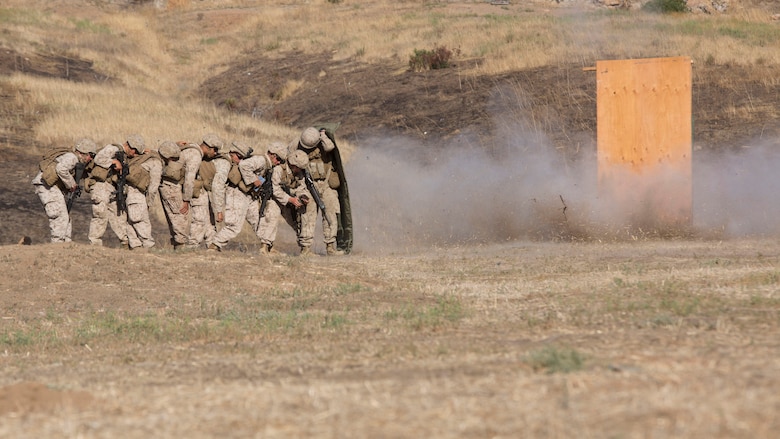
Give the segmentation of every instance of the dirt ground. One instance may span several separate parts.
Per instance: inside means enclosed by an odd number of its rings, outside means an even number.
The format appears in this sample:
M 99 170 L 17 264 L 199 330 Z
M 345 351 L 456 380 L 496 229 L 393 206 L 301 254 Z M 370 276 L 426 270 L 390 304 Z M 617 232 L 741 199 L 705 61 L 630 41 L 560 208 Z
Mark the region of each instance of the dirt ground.
M 733 240 L 726 242 L 666 241 L 598 244 L 518 242 L 480 247 L 435 249 L 388 257 L 299 258 L 282 254 L 269 260 L 239 253 L 174 253 L 160 249 L 144 254 L 78 245 L 0 246 L 4 276 L 0 282 L 0 437 L 344 437 L 649 438 L 771 438 L 779 427 L 777 417 L 780 368 L 778 281 L 780 247 L 776 240 Z
M 0 81 L 0 269 L 0 437 L 298 437 L 693 438 L 771 438 L 779 431 L 780 349 L 780 244 L 776 238 L 713 240 L 640 240 L 636 242 L 550 242 L 525 240 L 469 246 L 447 245 L 381 254 L 366 250 L 341 258 L 297 258 L 290 239 L 278 246 L 282 253 L 266 260 L 256 255 L 253 240 L 240 241 L 223 253 L 171 252 L 159 214 L 152 224 L 160 247 L 146 253 L 132 252 L 84 245 L 90 213 L 86 197 L 77 202 L 73 214 L 75 244 L 47 245 L 47 220 L 30 184 L 38 158 L 23 152 L 32 144 L 35 117 L 17 118 L 24 93 Z M 453 68 L 419 73 L 408 72 L 403 64 L 372 66 L 353 60 L 330 62 L 329 57 L 292 54 L 281 60 L 251 54 L 203 84 L 197 92 L 232 110 L 297 126 L 316 120 L 342 122 L 337 134 L 357 144 L 374 136 L 405 135 L 435 149 L 466 143 L 491 150 L 506 140 L 506 115 L 514 123 L 533 122 L 572 161 L 593 152 L 595 133 L 595 74 L 577 65 L 547 67 L 489 77 L 469 77 L 459 68 L 470 60 L 459 60 Z M 695 65 L 694 70 L 694 133 L 696 150 L 736 150 L 780 137 L 780 94 L 763 79 L 778 76 L 775 66 Z M 88 61 L 0 50 L 0 75 L 16 71 L 83 81 L 107 81 Z M 296 94 L 279 100 L 288 79 L 303 80 Z M 35 245 L 15 245 L 26 235 Z M 554 369 L 574 361 L 571 371 Z

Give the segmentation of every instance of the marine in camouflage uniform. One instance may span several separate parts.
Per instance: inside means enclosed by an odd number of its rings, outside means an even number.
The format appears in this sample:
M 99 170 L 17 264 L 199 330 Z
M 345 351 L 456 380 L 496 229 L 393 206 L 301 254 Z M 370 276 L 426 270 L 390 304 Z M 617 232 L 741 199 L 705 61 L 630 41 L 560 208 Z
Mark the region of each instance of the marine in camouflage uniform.
M 158 153 L 162 160 L 163 166 L 159 191 L 161 201 L 168 225 L 172 244 L 175 250 L 181 249 L 187 243 L 188 233 L 188 215 L 181 213 L 183 198 L 182 187 L 184 180 L 184 170 L 179 159 L 181 151 L 179 145 L 169 140 L 161 143 L 158 149 Z
M 204 239 L 207 248 L 214 248 L 213 244 L 219 225 L 223 224 L 225 216 L 226 192 L 228 175 L 231 167 L 231 162 L 229 154 L 221 146 L 217 155 L 211 159 L 202 161 L 199 173 L 203 183 L 203 187 L 207 194 L 209 199 L 209 212 L 206 217 L 208 220 L 204 229 L 205 230 Z
M 216 233 L 215 225 L 211 214 L 209 198 L 215 180 L 225 181 L 229 170 L 229 162 L 219 155 L 224 143 L 218 135 L 211 133 L 204 136 L 200 144 L 184 142 L 178 142 L 181 148 L 180 159 L 184 170 L 183 197 L 182 207 L 180 213 L 187 215 L 191 210 L 189 230 L 187 240 L 187 247 L 198 247 L 204 240 L 207 245 L 211 244 Z M 215 201 L 224 203 L 224 190 L 222 198 Z M 223 217 L 215 215 L 217 221 L 221 222 Z
M 162 162 L 157 152 L 146 149 L 128 161 L 129 170 L 126 202 L 127 206 L 127 220 L 128 226 L 127 230 L 129 249 L 154 247 L 155 242 L 153 236 L 149 211 L 149 207 L 156 198 L 160 184 L 162 171 Z
M 303 171 L 308 166 L 308 156 L 302 151 L 295 151 L 292 155 L 288 156 L 287 163 L 274 167 L 272 177 L 273 189 L 272 202 L 268 202 L 257 233 L 261 241 L 261 253 L 267 254 L 271 252 L 278 230 L 280 218 L 284 219 L 296 233 L 302 256 L 310 255 L 313 238 L 313 234 L 301 235 L 300 218 L 302 213 L 311 203 L 312 198 L 305 185 Z
M 90 163 L 96 153 L 97 148 L 95 142 L 90 139 L 85 138 L 77 141 L 74 148 L 58 148 L 45 155 L 39 165 L 40 171 L 32 181 L 35 191 L 42 203 L 49 221 L 50 235 L 50 240 L 55 243 L 72 241 L 72 223 L 68 210 L 64 192 L 73 193 L 77 191 L 80 183 L 74 179 L 76 166 L 80 163 L 85 165 Z
M 109 144 L 103 147 L 95 156 L 94 165 L 90 174 L 90 179 L 93 183 L 88 187 L 92 202 L 92 218 L 90 224 L 88 236 L 90 243 L 94 245 L 103 245 L 102 239 L 108 225 L 112 230 L 119 239 L 123 247 L 128 247 L 127 221 L 126 212 L 119 213 L 116 198 L 116 185 L 123 166 L 116 154 L 121 151 L 125 154 L 128 160 L 143 152 L 145 148 L 145 144 L 140 136 L 132 135 L 128 137 L 123 145 Z
M 251 156 L 252 149 L 243 142 L 233 142 L 229 151 L 232 163 L 228 176 L 225 200 L 225 206 L 224 225 L 217 234 L 211 248 L 221 250 L 228 242 L 239 234 L 245 220 L 249 223 L 256 235 L 259 223 L 259 200 L 260 189 L 273 167 L 283 162 L 286 152 L 286 148 L 283 144 L 277 145 L 275 151 Z
M 322 225 L 323 233 L 323 240 L 326 245 L 327 255 L 343 255 L 343 251 L 338 249 L 336 243 L 338 229 L 336 213 L 340 211 L 340 203 L 336 189 L 339 184 L 339 177 L 332 163 L 333 159 L 332 152 L 335 148 L 335 144 L 327 137 L 324 130 L 319 130 L 313 127 L 308 127 L 302 131 L 301 135 L 289 145 L 290 154 L 297 150 L 301 150 L 307 154 L 309 160 L 308 169 L 314 184 L 325 206 L 327 213 L 323 213 Z M 301 216 L 301 235 L 306 236 L 313 235 L 315 229 L 318 209 L 315 202 L 311 204 Z

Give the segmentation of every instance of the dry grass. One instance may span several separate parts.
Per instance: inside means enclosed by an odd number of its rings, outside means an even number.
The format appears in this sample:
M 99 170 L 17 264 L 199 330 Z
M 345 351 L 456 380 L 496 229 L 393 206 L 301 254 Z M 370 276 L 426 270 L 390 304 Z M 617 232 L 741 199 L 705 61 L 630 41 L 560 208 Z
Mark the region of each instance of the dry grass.
M 12 84 L 22 89 L 31 90 L 32 105 L 53 110 L 50 117 L 45 118 L 37 128 L 38 138 L 44 145 L 67 143 L 75 137 L 88 136 L 100 144 L 122 141 L 129 133 L 141 131 L 148 143 L 156 145 L 165 140 L 197 140 L 207 132 L 216 132 L 229 140 L 242 140 L 254 145 L 267 146 L 270 142 L 292 138 L 297 132 L 293 129 L 271 124 L 262 124 L 249 117 L 236 115 L 205 103 L 187 102 L 161 98 L 148 90 L 140 88 L 131 91 L 126 88 L 103 84 L 78 84 L 56 80 L 16 76 L 10 79 Z M 75 132 L 77 126 L 80 130 Z
M 393 437 L 423 434 L 433 437 L 613 437 L 770 438 L 776 429 L 779 312 L 780 250 L 774 241 L 749 240 L 724 242 L 651 241 L 617 244 L 559 244 L 518 242 L 511 245 L 425 251 L 398 256 L 301 259 L 287 256 L 259 260 L 234 251 L 215 255 L 157 250 L 144 254 L 81 246 L 6 247 L 0 253 L 6 276 L 0 284 L 1 387 L 19 381 L 43 382 L 65 396 L 84 391 L 90 398 L 79 405 L 11 411 L 0 427 L 0 435 L 122 437 L 140 437 L 153 430 L 155 437 L 234 437 L 260 435 L 267 437 Z M 248 268 L 241 276 L 230 276 L 240 267 Z M 78 261 L 68 257 L 74 250 L 82 254 Z
M 575 8 L 549 9 L 549 2 L 533 2 L 501 8 L 481 2 L 363 2 L 346 0 L 338 3 L 319 1 L 280 5 L 276 2 L 215 1 L 171 2 L 166 10 L 147 8 L 117 9 L 107 4 L 98 9 L 87 2 L 32 2 L 12 0 L 0 10 L 4 31 L 0 43 L 22 50 L 36 50 L 40 47 L 93 60 L 97 69 L 119 80 L 120 87 L 59 85 L 26 79 L 26 86 L 46 88 L 38 93 L 48 99 L 47 110 L 52 119 L 39 127 L 37 137 L 46 144 L 59 137 L 75 138 L 90 130 L 101 139 L 115 139 L 148 126 L 148 136 L 158 139 L 179 136 L 191 137 L 207 130 L 242 137 L 246 126 L 259 126 L 258 131 L 289 135 L 285 130 L 248 120 L 236 120 L 226 113 L 217 113 L 191 97 L 196 86 L 248 50 L 260 50 L 269 57 L 291 51 L 330 52 L 334 59 L 357 57 L 366 62 L 406 65 L 414 49 L 431 49 L 437 45 L 460 50 L 463 73 L 490 74 L 531 67 L 579 61 L 584 67 L 604 58 L 690 55 L 697 63 L 746 63 L 776 66 L 780 61 L 776 48 L 780 40 L 780 31 L 760 10 L 734 6 L 735 13 L 727 16 L 670 16 Z M 290 83 L 288 93 L 301 84 Z

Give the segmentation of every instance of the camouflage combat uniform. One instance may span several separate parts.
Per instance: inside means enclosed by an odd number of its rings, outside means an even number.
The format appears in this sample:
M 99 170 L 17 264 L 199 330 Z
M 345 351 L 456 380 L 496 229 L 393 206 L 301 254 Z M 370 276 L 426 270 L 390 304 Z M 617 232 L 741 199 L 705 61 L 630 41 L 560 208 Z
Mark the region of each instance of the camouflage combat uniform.
M 35 191 L 42 203 L 49 221 L 50 235 L 51 242 L 72 242 L 72 224 L 64 194 L 65 191 L 74 191 L 79 183 L 74 178 L 75 169 L 80 160 L 78 155 L 70 149 L 61 148 L 48 154 L 41 163 L 41 170 L 32 181 Z M 51 185 L 47 184 L 43 177 L 44 167 L 53 166 L 57 177 L 56 181 L 51 181 Z M 89 153 L 95 155 L 95 143 L 87 139 L 81 139 L 75 148 L 80 148 L 81 144 L 89 144 Z
M 148 248 L 153 247 L 155 243 L 152 233 L 149 211 L 149 207 L 154 200 L 160 185 L 162 170 L 162 162 L 157 152 L 147 151 L 129 160 L 130 172 L 128 179 L 127 198 L 126 197 L 128 226 L 127 230 L 128 240 L 130 249 L 141 247 Z M 132 177 L 137 175 L 141 176 L 137 179 Z
M 171 236 L 171 243 L 176 250 L 187 244 L 188 232 L 188 215 L 181 213 L 183 198 L 184 171 L 180 157 L 181 152 L 179 146 L 171 141 L 165 141 L 160 145 L 159 154 L 163 159 L 164 163 L 159 191 L 161 201 Z
M 323 240 L 328 250 L 328 254 L 341 254 L 341 251 L 336 250 L 336 240 L 338 229 L 336 213 L 340 211 L 340 204 L 336 187 L 338 187 L 338 174 L 333 167 L 331 151 L 335 150 L 335 145 L 324 133 L 310 127 L 304 130 L 300 136 L 289 145 L 290 153 L 300 150 L 306 153 L 309 159 L 308 169 L 315 187 L 319 193 L 327 212 L 327 220 L 324 214 L 322 220 Z M 316 203 L 310 203 L 301 217 L 301 236 L 313 236 L 316 226 L 317 214 L 319 210 Z
M 209 209 L 208 196 L 203 189 L 203 183 L 198 174 L 202 162 L 203 154 L 200 147 L 195 144 L 188 144 L 181 149 L 180 160 L 184 173 L 182 201 L 190 203 L 190 223 L 187 235 L 187 246 L 196 246 L 201 243 L 205 234 L 205 224 L 210 222 L 209 217 Z
M 228 173 L 224 207 L 224 225 L 217 233 L 213 243 L 218 249 L 224 248 L 230 240 L 236 237 L 241 232 L 245 219 L 250 225 L 254 233 L 257 233 L 259 221 L 259 201 L 252 197 L 254 182 L 260 177 L 264 176 L 267 170 L 273 166 L 266 154 L 251 156 L 241 159 L 249 153 L 250 148 L 239 142 L 233 142 L 229 153 L 241 155 L 236 157 L 237 164 L 234 160 Z
M 296 233 L 299 247 L 303 248 L 310 248 L 313 242 L 313 228 L 310 235 L 302 234 L 300 228 L 300 214 L 305 211 L 306 207 L 296 208 L 290 201 L 291 196 L 300 199 L 305 195 L 310 201 L 312 199 L 302 179 L 294 176 L 287 164 L 274 167 L 272 177 L 273 189 L 272 202 L 267 203 L 264 215 L 261 219 L 257 235 L 263 244 L 271 248 L 277 236 L 279 220 L 283 218 L 286 222 Z
M 205 241 L 207 246 L 211 244 L 216 233 L 216 227 L 211 212 L 218 213 L 224 209 L 224 186 L 230 166 L 229 161 L 219 157 L 219 151 L 223 146 L 222 140 L 215 134 L 208 134 L 203 137 L 201 145 L 186 143 L 181 146 L 180 160 L 184 171 L 183 202 L 188 203 L 191 212 L 187 246 L 196 247 Z M 211 150 L 210 156 L 206 156 L 204 150 Z
M 127 246 L 128 240 L 126 214 L 118 212 L 115 193 L 116 172 L 111 165 L 117 153 L 122 149 L 122 145 L 108 144 L 97 153 L 93 161 L 95 165 L 89 177 L 95 182 L 91 186 L 89 191 L 92 203 L 92 218 L 90 222 L 88 236 L 90 243 L 94 245 L 102 245 L 102 239 L 108 225 L 112 230 L 119 239 L 122 246 Z
M 199 171 L 199 175 L 202 181 L 206 199 L 208 200 L 205 211 L 199 211 L 197 218 L 193 215 L 193 222 L 191 225 L 191 236 L 198 244 L 202 241 L 205 241 L 207 247 L 212 245 L 217 232 L 217 226 L 214 218 L 221 213 L 224 217 L 227 178 L 230 170 L 230 162 L 225 153 L 221 154 L 211 159 L 202 161 Z M 193 225 L 195 225 L 195 231 L 192 230 Z

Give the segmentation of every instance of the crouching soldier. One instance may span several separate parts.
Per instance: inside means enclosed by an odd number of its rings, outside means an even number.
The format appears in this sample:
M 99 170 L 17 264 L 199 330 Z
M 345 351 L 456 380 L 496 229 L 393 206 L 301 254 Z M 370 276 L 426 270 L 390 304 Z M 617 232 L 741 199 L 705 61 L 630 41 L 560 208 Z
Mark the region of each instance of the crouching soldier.
M 242 142 L 233 142 L 230 151 L 232 166 L 228 174 L 225 204 L 224 226 L 217 234 L 214 241 L 214 246 L 217 250 L 222 248 L 241 231 L 245 219 L 252 227 L 253 231 L 257 235 L 259 223 L 259 203 L 265 188 L 270 187 L 270 177 L 273 168 L 284 162 L 286 155 L 286 149 L 283 144 L 275 144 L 264 154 L 252 155 L 252 149 Z
M 70 206 L 75 198 L 80 195 L 80 188 L 81 180 L 84 176 L 84 170 L 95 156 L 97 148 L 94 141 L 86 138 L 76 141 L 75 148 L 58 148 L 45 155 L 39 164 L 40 171 L 32 181 L 35 191 L 42 203 L 49 221 L 50 235 L 51 242 L 72 242 L 72 222 L 69 214 Z M 64 193 L 69 193 L 67 202 Z
M 198 144 L 186 142 L 178 142 L 181 149 L 179 161 L 181 162 L 184 171 L 183 194 L 183 201 L 180 212 L 187 216 L 191 210 L 190 224 L 188 230 L 187 247 L 198 248 L 204 240 L 207 245 L 211 244 L 216 233 L 214 221 L 221 222 L 222 218 L 215 213 L 216 219 L 212 215 L 212 210 L 217 211 L 210 205 L 209 194 L 212 190 L 212 183 L 216 180 L 222 182 L 226 177 L 230 166 L 229 162 L 221 157 L 220 151 L 224 146 L 222 139 L 216 134 L 211 133 L 203 136 L 202 141 Z M 223 201 L 217 197 L 217 202 Z
M 184 181 L 184 170 L 180 159 L 180 147 L 172 141 L 163 141 L 157 150 L 163 162 L 163 167 L 159 189 L 160 198 L 168 225 L 174 250 L 178 250 L 186 246 L 188 234 L 188 221 L 187 214 L 181 213 L 183 202 L 182 185 Z
M 209 249 L 220 251 L 234 238 L 241 232 L 245 219 L 256 234 L 258 223 L 258 212 L 257 201 L 252 196 L 254 186 L 245 184 L 239 168 L 241 162 L 252 158 L 252 148 L 242 142 L 233 141 L 229 149 L 229 155 L 231 162 L 231 166 L 227 176 L 222 216 L 217 219 L 223 219 L 223 226 L 217 233 Z
M 128 160 L 142 153 L 145 149 L 145 144 L 139 135 L 130 135 L 123 144 L 109 144 L 105 146 L 96 154 L 90 178 L 95 183 L 91 186 L 90 193 L 92 204 L 92 218 L 89 229 L 89 242 L 94 245 L 102 245 L 102 239 L 108 225 L 119 239 L 122 246 L 127 248 L 128 242 L 125 190 L 126 176 L 129 169 L 125 170 Z
M 127 220 L 128 226 L 127 230 L 129 249 L 141 248 L 150 248 L 154 246 L 155 242 L 153 237 L 149 212 L 149 207 L 155 201 L 160 183 L 162 171 L 162 162 L 157 152 L 145 149 L 128 160 L 129 171 L 127 177 L 127 195 L 126 199 L 127 209 Z M 143 139 L 139 136 L 135 136 L 134 143 L 139 145 L 144 144 Z
M 300 221 L 301 215 L 306 209 L 311 197 L 304 182 L 304 171 L 308 165 L 308 156 L 302 151 L 295 151 L 287 158 L 287 164 L 274 167 L 272 177 L 272 200 L 266 204 L 265 210 L 261 214 L 260 225 L 257 234 L 261 241 L 261 253 L 266 254 L 271 252 L 278 230 L 280 216 L 295 230 L 302 256 L 311 255 L 311 247 L 313 240 L 313 234 L 301 235 Z
M 341 211 L 339 196 L 336 189 L 340 183 L 338 173 L 334 167 L 334 156 L 336 149 L 335 143 L 328 137 L 324 129 L 320 130 L 313 127 L 309 127 L 302 131 L 301 135 L 289 145 L 290 153 L 297 150 L 305 152 L 309 158 L 308 171 L 312 180 L 313 187 L 312 191 L 317 191 L 325 209 L 322 213 L 322 220 L 323 240 L 326 245 L 327 255 L 341 255 L 345 252 L 337 248 L 338 219 L 336 214 Z M 307 208 L 302 220 L 301 226 L 305 234 L 313 234 L 315 229 L 318 209 L 317 202 Z

